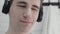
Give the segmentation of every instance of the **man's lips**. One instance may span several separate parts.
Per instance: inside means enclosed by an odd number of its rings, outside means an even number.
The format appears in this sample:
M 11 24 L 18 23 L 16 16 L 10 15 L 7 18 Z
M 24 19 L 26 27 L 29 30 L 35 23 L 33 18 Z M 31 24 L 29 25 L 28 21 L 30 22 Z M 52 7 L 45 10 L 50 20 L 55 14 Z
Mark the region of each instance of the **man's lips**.
M 26 23 L 33 23 L 27 20 L 20 20 L 21 22 Z

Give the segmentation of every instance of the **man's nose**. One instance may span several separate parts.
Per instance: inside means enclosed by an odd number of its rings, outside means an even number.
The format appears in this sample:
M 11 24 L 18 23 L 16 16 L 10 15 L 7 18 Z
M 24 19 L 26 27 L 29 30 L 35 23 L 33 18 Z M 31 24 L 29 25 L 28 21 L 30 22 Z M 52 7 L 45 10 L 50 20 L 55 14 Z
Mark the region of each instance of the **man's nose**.
M 28 10 L 27 8 L 25 12 L 24 10 L 23 17 L 27 19 L 27 18 L 30 19 L 32 15 L 32 12 L 30 8 L 28 8 Z

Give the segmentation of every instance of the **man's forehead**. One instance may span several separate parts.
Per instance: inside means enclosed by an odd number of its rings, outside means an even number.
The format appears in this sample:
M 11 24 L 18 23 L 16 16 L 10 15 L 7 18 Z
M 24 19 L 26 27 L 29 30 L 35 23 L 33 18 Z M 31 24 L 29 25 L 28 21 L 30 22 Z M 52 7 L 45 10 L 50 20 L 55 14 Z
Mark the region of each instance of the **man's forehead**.
M 41 1 L 42 0 L 13 0 L 16 2 L 21 2 L 22 1 L 27 3 L 34 4 L 40 5 Z
M 40 2 L 42 0 L 13 0 L 16 1 L 25 1 L 28 2 L 26 1 L 33 2 Z

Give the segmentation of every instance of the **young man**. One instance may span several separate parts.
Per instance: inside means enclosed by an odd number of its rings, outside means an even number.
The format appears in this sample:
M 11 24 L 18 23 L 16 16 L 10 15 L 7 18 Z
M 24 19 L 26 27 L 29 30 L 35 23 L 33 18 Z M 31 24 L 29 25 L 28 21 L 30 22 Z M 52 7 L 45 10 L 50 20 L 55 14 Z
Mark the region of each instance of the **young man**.
M 29 32 L 31 28 L 36 22 L 38 18 L 40 7 L 41 9 L 40 5 L 41 7 L 41 1 L 43 0 L 9 0 L 11 1 L 11 5 L 9 10 L 9 14 L 8 12 L 10 18 L 10 22 L 8 32 L 7 30 L 6 34 L 29 34 Z

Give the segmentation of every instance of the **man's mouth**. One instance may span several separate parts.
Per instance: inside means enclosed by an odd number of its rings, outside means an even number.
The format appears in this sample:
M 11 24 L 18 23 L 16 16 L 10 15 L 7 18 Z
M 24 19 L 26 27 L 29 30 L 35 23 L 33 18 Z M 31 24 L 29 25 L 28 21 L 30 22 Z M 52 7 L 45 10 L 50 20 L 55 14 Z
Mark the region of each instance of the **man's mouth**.
M 31 23 L 33 23 L 27 20 L 20 20 L 20 22 L 28 24 Z

